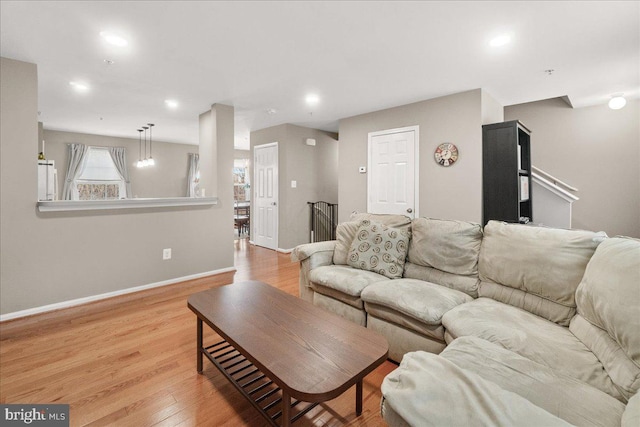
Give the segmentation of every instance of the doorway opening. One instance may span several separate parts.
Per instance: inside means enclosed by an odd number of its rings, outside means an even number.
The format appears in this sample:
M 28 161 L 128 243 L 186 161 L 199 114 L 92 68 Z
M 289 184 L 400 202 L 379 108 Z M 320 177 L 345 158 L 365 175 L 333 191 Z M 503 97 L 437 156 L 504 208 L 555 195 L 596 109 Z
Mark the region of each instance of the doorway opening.
M 250 197 L 251 193 L 250 189 L 249 166 L 249 159 L 235 159 L 233 171 L 234 195 L 234 232 L 235 239 L 246 239 L 250 238 L 250 231 L 251 227 L 250 218 L 250 206 L 251 202 Z

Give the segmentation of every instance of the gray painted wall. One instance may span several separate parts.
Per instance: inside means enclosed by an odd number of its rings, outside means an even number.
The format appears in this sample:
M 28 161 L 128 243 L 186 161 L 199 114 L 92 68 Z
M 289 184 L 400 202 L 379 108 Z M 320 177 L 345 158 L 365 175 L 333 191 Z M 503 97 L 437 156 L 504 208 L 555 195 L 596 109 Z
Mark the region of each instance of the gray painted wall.
M 499 123 L 504 121 L 504 108 L 493 96 L 489 94 L 486 90 L 482 89 L 481 92 L 481 107 L 482 125 L 495 123 Z
M 149 198 L 164 197 L 185 197 L 187 193 L 188 153 L 198 153 L 198 145 L 193 145 L 169 143 L 158 141 L 153 141 L 153 157 L 156 163 L 154 167 L 137 168 L 136 164 L 139 157 L 139 143 L 137 139 L 112 137 L 106 136 L 49 130 L 45 128 L 43 136 L 46 142 L 46 159 L 55 160 L 59 179 L 59 185 L 58 194 L 60 199 L 68 162 L 68 152 L 67 143 L 80 143 L 93 146 L 118 146 L 126 148 L 129 171 L 133 197 Z M 144 146 L 142 156 L 144 159 Z
M 531 146 L 533 164 L 563 181 L 579 189 L 580 200 L 573 204 L 573 228 L 605 231 L 610 235 L 626 235 L 640 238 L 640 100 L 629 100 L 627 106 L 620 110 L 610 110 L 606 104 L 574 109 L 560 98 L 505 107 L 505 120 L 520 120 L 532 131 Z
M 33 64 L 2 58 L 0 62 L 0 122 L 0 234 L 0 313 L 5 314 L 46 305 L 116 291 L 233 266 L 232 184 L 233 142 L 233 113 L 225 113 L 226 128 L 219 132 L 216 168 L 221 185 L 220 204 L 214 207 L 122 210 L 63 213 L 40 213 L 36 210 L 38 134 L 37 68 Z M 162 261 L 162 248 L 173 248 L 173 260 Z
M 235 149 L 234 152 L 234 159 L 250 159 L 251 157 L 251 150 L 247 150 Z
M 482 222 L 482 137 L 481 126 L 483 118 L 482 111 L 482 91 L 478 89 L 470 91 L 347 118 L 339 121 L 339 221 L 347 221 L 352 211 L 367 212 L 367 175 L 358 173 L 358 166 L 367 166 L 368 132 L 419 125 L 419 216 Z M 433 153 L 437 146 L 444 142 L 454 143 L 459 149 L 459 160 L 452 166 L 447 168 L 439 166 L 434 160 Z M 493 111 L 484 115 L 500 122 L 499 109 L 494 106 Z
M 250 145 L 252 149 L 257 145 L 279 142 L 279 222 L 278 247 L 287 250 L 310 241 L 309 216 L 309 209 L 307 202 L 320 200 L 334 203 L 338 203 L 338 176 L 337 169 L 338 143 L 336 134 L 289 124 L 283 124 L 251 133 Z M 307 146 L 304 141 L 308 138 L 316 138 L 316 146 Z M 291 188 L 291 183 L 294 179 L 297 183 L 297 188 Z

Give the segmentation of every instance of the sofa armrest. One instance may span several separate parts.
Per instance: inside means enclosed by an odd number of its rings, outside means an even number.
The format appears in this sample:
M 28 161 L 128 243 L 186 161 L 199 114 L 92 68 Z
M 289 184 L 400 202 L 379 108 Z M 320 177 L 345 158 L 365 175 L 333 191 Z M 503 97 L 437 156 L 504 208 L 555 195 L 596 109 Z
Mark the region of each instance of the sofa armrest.
M 292 261 L 302 261 L 308 258 L 317 253 L 324 252 L 330 252 L 332 258 L 336 243 L 335 239 L 331 241 L 327 241 L 305 244 L 297 246 L 293 251 L 291 255 Z
M 333 255 L 336 241 L 325 241 L 297 246 L 293 251 L 291 255 L 292 261 L 300 261 L 299 284 L 299 297 L 309 302 L 313 302 L 314 291 L 310 286 L 309 274 L 312 269 L 322 266 L 333 264 Z

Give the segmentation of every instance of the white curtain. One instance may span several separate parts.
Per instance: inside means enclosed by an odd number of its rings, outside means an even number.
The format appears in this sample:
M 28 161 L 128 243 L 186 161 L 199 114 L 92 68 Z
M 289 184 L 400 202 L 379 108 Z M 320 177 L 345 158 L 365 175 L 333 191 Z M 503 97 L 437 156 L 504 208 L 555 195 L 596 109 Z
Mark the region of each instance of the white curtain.
M 126 198 L 131 198 L 131 187 L 127 164 L 126 153 L 126 149 L 123 147 L 108 147 L 109 152 L 118 172 L 121 176 L 125 183 L 126 194 Z
M 199 197 L 199 181 L 200 177 L 199 164 L 199 154 L 195 153 L 189 153 L 189 164 L 187 186 L 187 197 Z
M 72 144 L 68 144 L 69 154 L 69 159 L 66 176 L 63 189 L 62 198 L 64 200 L 72 200 L 73 190 L 73 183 L 82 171 L 82 169 L 87 152 L 87 146 L 83 144 L 70 143 Z

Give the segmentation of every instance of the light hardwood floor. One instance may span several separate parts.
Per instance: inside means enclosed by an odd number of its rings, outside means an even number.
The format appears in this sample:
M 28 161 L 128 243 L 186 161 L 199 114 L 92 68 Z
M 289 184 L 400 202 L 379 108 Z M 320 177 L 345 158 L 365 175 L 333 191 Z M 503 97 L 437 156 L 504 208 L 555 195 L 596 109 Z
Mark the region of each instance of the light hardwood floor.
M 290 256 L 249 245 L 246 240 L 236 241 L 235 256 L 236 274 L 228 273 L 181 283 L 59 311 L 0 323 L 0 403 L 70 403 L 70 425 L 75 426 L 261 426 L 266 424 L 259 414 L 227 380 L 206 359 L 204 375 L 197 375 L 195 363 L 195 316 L 187 307 L 186 300 L 190 294 L 228 283 L 252 279 L 261 280 L 297 296 L 298 280 L 298 263 L 290 262 Z M 299 426 L 386 426 L 379 415 L 380 387 L 383 378 L 396 367 L 388 361 L 365 378 L 363 392 L 363 414 L 355 417 L 355 386 L 338 398 L 317 407 L 293 425 Z M 205 343 L 216 338 L 210 330 L 205 336 Z

